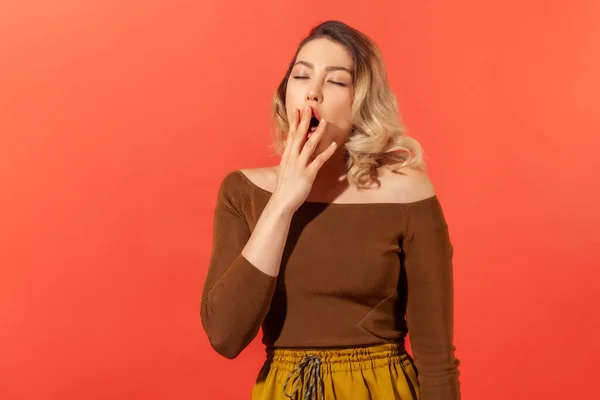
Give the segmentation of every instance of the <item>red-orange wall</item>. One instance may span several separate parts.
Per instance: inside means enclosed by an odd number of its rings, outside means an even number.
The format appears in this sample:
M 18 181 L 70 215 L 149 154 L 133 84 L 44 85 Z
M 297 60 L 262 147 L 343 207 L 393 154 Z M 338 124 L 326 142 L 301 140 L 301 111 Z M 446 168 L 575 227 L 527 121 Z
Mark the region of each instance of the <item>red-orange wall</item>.
M 600 347 L 599 296 L 600 221 L 599 190 L 600 110 L 600 4 L 597 0 L 568 2 L 396 1 L 361 2 L 211 1 L 20 0 L 0 2 L 0 400 L 122 400 L 246 399 L 264 354 L 258 339 L 234 362 L 222 358 L 211 350 L 200 324 L 199 303 L 211 245 L 213 205 L 220 180 L 230 170 L 277 163 L 268 155 L 270 98 L 298 43 L 311 27 L 324 19 L 340 19 L 371 35 L 379 43 L 410 134 L 419 139 L 427 151 L 431 174 L 445 209 L 455 247 L 457 355 L 460 359 L 464 399 L 595 399 Z

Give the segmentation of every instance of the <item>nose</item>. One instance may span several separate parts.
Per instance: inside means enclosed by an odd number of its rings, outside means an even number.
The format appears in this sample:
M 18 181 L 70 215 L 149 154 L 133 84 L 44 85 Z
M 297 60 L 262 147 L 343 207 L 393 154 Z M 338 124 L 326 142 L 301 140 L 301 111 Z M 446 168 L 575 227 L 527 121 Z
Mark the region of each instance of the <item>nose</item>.
M 316 86 L 312 86 L 308 88 L 306 96 L 306 101 L 309 102 L 315 102 L 320 103 L 322 99 L 322 94 L 320 88 L 314 87 Z

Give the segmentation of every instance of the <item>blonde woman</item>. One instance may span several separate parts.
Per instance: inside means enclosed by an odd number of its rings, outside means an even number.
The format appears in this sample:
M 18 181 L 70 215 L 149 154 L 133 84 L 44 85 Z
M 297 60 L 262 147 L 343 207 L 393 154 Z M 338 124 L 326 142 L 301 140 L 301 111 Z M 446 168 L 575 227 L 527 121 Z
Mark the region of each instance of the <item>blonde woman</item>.
M 391 399 L 454 400 L 460 398 L 459 370 L 453 342 L 453 297 L 452 246 L 440 202 L 426 173 L 419 142 L 407 136 L 398 116 L 397 102 L 389 86 L 379 49 L 368 37 L 340 21 L 327 21 L 312 29 L 299 46 L 274 96 L 275 150 L 282 156 L 278 166 L 232 171 L 221 181 L 214 217 L 214 236 L 209 268 L 202 295 L 201 312 L 202 324 L 214 349 L 226 358 L 234 358 L 254 339 L 262 325 L 267 358 L 252 391 L 252 399 Z M 412 356 L 405 351 L 405 336 L 410 333 Z

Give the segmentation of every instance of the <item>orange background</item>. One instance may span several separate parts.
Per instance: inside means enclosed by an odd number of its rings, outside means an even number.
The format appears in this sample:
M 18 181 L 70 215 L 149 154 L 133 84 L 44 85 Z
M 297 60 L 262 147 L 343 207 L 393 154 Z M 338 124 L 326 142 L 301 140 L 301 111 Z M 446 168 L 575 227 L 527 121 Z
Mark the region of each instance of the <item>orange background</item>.
M 326 19 L 339 19 L 369 34 L 380 45 L 409 133 L 424 144 L 431 175 L 444 206 L 455 246 L 456 336 L 464 399 L 594 399 L 600 352 L 599 240 L 600 58 L 600 3 L 594 0 L 573 2 L 389 1 L 368 2 L 204 1 L 25 0 L 0 2 L 0 400 L 191 399 L 247 399 L 264 353 L 258 339 L 233 362 L 220 357 L 210 347 L 200 324 L 199 303 L 211 246 L 212 214 L 219 182 L 230 170 L 278 163 L 267 149 L 270 99 L 298 44 L 311 27 Z

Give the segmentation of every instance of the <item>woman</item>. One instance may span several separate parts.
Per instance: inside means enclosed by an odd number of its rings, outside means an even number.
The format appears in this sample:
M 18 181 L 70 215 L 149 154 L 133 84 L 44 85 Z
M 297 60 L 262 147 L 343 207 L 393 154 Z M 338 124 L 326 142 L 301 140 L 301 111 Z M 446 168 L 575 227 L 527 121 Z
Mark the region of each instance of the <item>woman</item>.
M 327 21 L 314 28 L 300 45 L 274 97 L 275 148 L 282 157 L 278 166 L 232 171 L 221 182 L 214 217 L 214 236 L 210 264 L 202 295 L 201 314 L 203 326 L 214 349 L 227 358 L 235 358 L 262 329 L 267 357 L 252 392 L 252 399 L 398 399 L 447 400 L 460 398 L 458 364 L 453 343 L 453 306 L 452 247 L 442 209 L 426 172 L 419 143 L 405 135 L 397 114 L 397 102 L 389 86 L 379 50 L 365 35 L 339 21 Z M 404 340 L 409 332 L 414 359 L 405 351 Z

